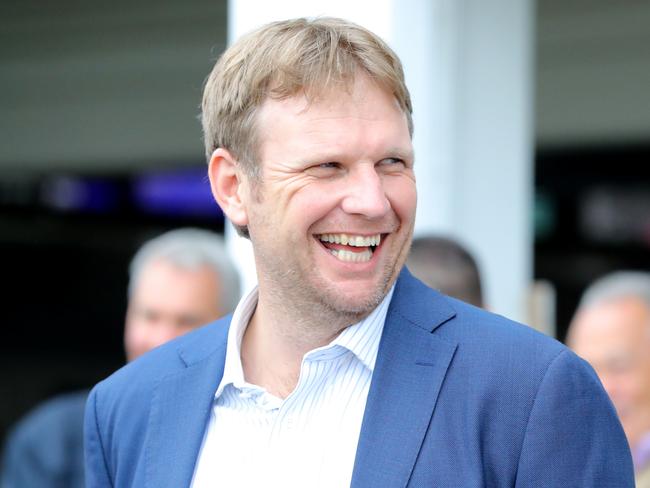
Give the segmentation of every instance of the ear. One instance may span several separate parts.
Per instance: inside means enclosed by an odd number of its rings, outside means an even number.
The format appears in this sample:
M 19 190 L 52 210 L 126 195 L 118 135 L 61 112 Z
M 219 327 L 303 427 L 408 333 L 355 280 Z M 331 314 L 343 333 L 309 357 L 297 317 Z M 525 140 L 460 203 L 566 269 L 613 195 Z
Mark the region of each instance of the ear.
M 248 220 L 246 204 L 248 195 L 248 182 L 246 176 L 242 174 L 236 161 L 230 152 L 222 148 L 218 148 L 213 153 L 209 165 L 208 174 L 211 186 L 211 190 L 214 197 L 226 216 L 237 226 L 244 226 L 248 224 Z

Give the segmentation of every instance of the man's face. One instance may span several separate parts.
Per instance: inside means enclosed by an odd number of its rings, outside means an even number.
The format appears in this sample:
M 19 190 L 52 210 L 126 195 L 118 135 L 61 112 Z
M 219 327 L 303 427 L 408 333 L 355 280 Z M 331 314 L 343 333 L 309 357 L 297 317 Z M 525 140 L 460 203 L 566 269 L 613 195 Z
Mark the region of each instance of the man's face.
M 127 360 L 131 361 L 146 352 L 178 336 L 218 318 L 221 314 L 217 301 L 220 286 L 214 272 L 206 266 L 195 268 L 182 268 L 164 260 L 155 260 L 146 264 L 142 270 L 129 301 L 126 320 L 124 340 Z
M 569 344 L 576 353 L 588 361 L 595 369 L 616 408 L 631 445 L 634 446 L 641 436 L 650 430 L 650 310 L 638 299 L 630 297 L 618 299 L 586 308 L 576 316 L 569 335 Z
M 393 96 L 377 86 L 365 75 L 359 75 L 351 88 L 339 89 L 308 104 L 303 95 L 281 100 L 267 100 L 259 112 L 257 122 L 260 144 L 261 181 L 251 183 L 246 192 L 247 222 L 253 244 L 261 293 L 264 287 L 292 305 L 305 307 L 313 313 L 314 306 L 342 314 L 366 314 L 378 304 L 392 284 L 405 260 L 410 243 L 415 215 L 416 199 L 412 146 L 406 118 Z

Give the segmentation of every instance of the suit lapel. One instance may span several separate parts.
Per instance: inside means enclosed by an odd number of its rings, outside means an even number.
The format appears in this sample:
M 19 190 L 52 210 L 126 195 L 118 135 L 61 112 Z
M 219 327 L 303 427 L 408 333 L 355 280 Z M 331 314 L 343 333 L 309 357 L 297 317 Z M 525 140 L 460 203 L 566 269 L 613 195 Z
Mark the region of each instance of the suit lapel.
M 355 488 L 378 486 L 388 488 L 406 486 L 427 430 L 446 373 L 457 345 L 436 338 L 432 331 L 443 323 L 453 318 L 454 312 L 443 298 L 417 281 L 405 270 L 398 281 L 386 320 L 369 393 L 357 450 L 351 486 Z
M 218 324 L 218 335 L 207 340 L 203 336 L 201 343 L 187 345 L 184 351 L 178 351 L 188 367 L 179 372 L 162 380 L 155 390 L 148 427 L 149 431 L 145 448 L 146 486 L 151 488 L 172 487 L 186 487 L 190 485 L 199 451 L 210 415 L 213 402 L 214 394 L 223 375 L 226 347 L 227 324 Z M 205 354 L 206 344 L 210 344 L 212 350 L 207 357 L 200 357 Z

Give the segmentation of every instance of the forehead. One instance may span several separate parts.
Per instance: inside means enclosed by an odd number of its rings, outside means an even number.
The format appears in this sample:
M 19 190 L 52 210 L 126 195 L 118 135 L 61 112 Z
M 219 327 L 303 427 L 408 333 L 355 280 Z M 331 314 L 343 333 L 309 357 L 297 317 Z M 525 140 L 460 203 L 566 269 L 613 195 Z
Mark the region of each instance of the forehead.
M 280 99 L 267 98 L 258 111 L 256 123 L 259 147 L 263 153 L 265 143 L 272 141 L 289 145 L 293 142 L 302 146 L 308 145 L 323 146 L 328 150 L 334 150 L 337 145 L 344 145 L 348 142 L 362 140 L 364 144 L 382 146 L 393 146 L 396 151 L 400 148 L 409 154 L 412 150 L 407 118 L 393 94 L 372 80 L 366 74 L 360 73 L 349 84 L 333 86 L 315 93 L 299 93 L 293 96 Z
M 601 350 L 650 348 L 650 314 L 650 310 L 640 299 L 633 297 L 624 297 L 589 306 L 579 313 L 572 328 L 570 340 L 574 348 L 588 348 Z M 650 349 L 647 355 L 650 359 Z

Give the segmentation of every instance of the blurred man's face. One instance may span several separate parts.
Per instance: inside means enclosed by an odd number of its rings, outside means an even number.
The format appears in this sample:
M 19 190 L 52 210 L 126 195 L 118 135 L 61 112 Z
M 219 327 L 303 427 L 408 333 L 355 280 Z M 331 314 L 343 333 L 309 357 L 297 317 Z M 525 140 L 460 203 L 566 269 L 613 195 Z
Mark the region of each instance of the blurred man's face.
M 595 369 L 615 406 L 631 446 L 635 446 L 642 435 L 650 431 L 650 311 L 640 299 L 631 297 L 619 299 L 590 307 L 578 313 L 572 325 L 568 339 L 569 344 L 576 353 L 588 361 Z
M 127 312 L 124 341 L 127 360 L 131 361 L 146 352 L 178 336 L 218 318 L 222 313 L 216 300 L 219 295 L 219 284 L 215 273 L 206 266 L 193 269 L 182 268 L 163 260 L 155 260 L 145 265 L 130 298 Z

